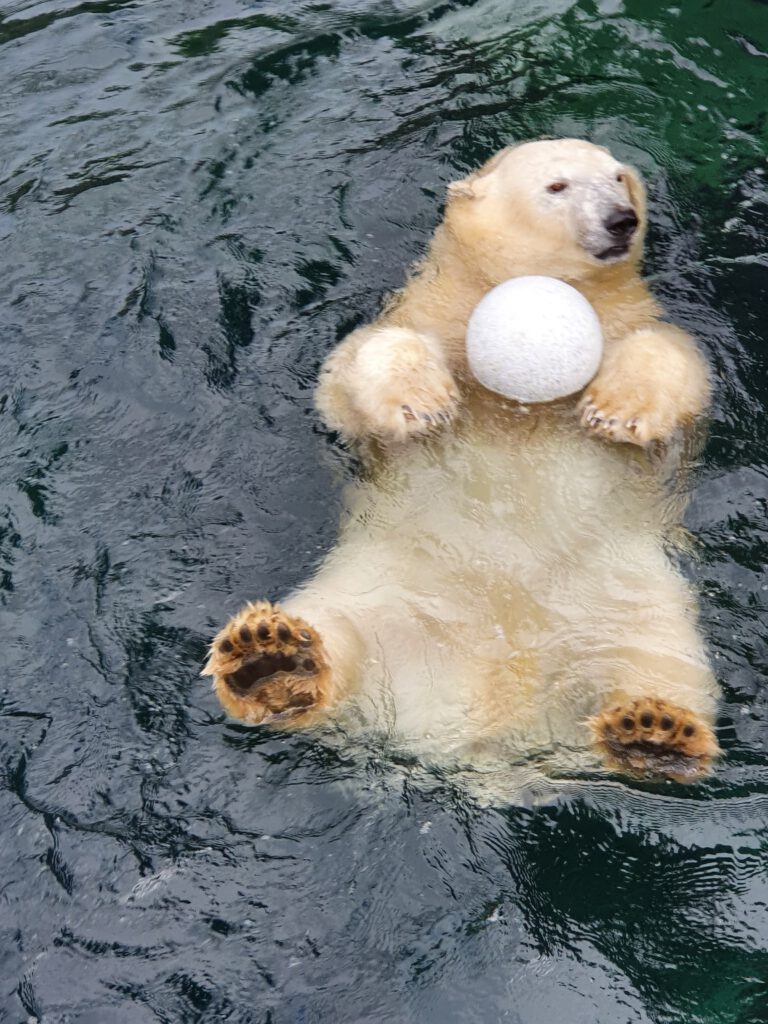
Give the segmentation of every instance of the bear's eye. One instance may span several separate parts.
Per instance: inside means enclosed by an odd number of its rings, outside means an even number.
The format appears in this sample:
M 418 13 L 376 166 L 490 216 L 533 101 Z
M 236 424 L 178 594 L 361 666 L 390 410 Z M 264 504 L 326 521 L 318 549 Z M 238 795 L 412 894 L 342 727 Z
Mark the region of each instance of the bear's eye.
M 559 181 L 558 182 L 554 182 L 547 186 L 547 191 L 551 193 L 558 193 L 564 191 L 567 187 L 567 182 Z
M 617 182 L 624 182 L 625 178 L 625 177 L 624 173 L 617 173 L 616 178 Z

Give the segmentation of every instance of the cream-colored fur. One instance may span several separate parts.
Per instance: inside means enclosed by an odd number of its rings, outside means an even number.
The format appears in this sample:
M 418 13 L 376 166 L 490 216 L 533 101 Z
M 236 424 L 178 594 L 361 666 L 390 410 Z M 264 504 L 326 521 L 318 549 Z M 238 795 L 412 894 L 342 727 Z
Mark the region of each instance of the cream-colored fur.
M 314 578 L 278 608 L 249 605 L 216 636 L 207 668 L 225 707 L 243 720 L 317 724 L 330 714 L 355 727 L 381 729 L 397 743 L 433 759 L 482 765 L 548 752 L 561 761 L 594 743 L 610 767 L 687 777 L 707 769 L 718 750 L 712 730 L 718 691 L 700 638 L 694 596 L 665 551 L 682 502 L 645 446 L 668 441 L 706 406 L 709 390 L 707 367 L 687 334 L 659 319 L 660 309 L 637 272 L 645 224 L 645 195 L 638 175 L 601 148 L 575 140 L 533 142 L 503 151 L 476 173 L 450 187 L 445 217 L 420 268 L 374 324 L 352 333 L 326 360 L 316 400 L 325 421 L 368 453 L 368 476 L 354 488 L 338 544 Z M 595 306 L 607 340 L 604 362 L 583 396 L 528 410 L 486 391 L 469 379 L 464 356 L 464 328 L 475 303 L 501 280 L 526 274 L 554 275 L 577 287 Z M 612 251 L 617 238 L 606 227 L 613 213 L 633 210 L 639 222 L 624 251 Z M 307 658 L 293 642 L 302 625 Z M 297 674 L 295 707 L 286 697 Z

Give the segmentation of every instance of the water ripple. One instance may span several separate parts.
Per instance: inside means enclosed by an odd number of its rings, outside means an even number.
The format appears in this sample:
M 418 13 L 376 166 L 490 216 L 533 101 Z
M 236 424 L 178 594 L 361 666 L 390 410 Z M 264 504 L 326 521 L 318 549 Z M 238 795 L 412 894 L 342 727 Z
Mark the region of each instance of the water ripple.
M 768 932 L 764 824 L 768 810 L 766 591 L 766 221 L 764 4 L 658 7 L 635 1 L 388 0 L 188 5 L 175 1 L 56 2 L 2 4 L 0 227 L 4 258 L 0 310 L 5 375 L 0 386 L 0 580 L 6 671 L 0 690 L 0 883 L 4 1020 L 341 1022 L 650 1021 L 743 1024 L 765 1020 Z M 422 767 L 376 740 L 266 734 L 226 723 L 198 672 L 211 631 L 248 596 L 277 597 L 307 577 L 333 542 L 345 479 L 356 472 L 316 422 L 311 392 L 322 357 L 342 334 L 369 318 L 422 250 L 438 218 L 445 184 L 516 138 L 574 133 L 607 145 L 639 165 L 649 182 L 653 213 L 648 269 L 663 302 L 705 345 L 717 375 L 717 396 L 687 518 L 697 552 L 685 565 L 703 592 L 703 626 L 725 693 L 719 726 L 726 755 L 713 778 L 697 788 L 546 775 L 535 761 L 519 766 L 517 790 Z

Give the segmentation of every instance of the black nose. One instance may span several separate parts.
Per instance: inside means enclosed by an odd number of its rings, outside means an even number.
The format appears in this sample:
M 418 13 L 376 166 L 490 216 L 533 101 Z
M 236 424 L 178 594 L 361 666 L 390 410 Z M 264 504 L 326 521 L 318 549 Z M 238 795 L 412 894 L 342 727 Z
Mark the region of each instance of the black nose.
M 630 237 L 637 227 L 639 222 L 633 207 L 619 208 L 606 218 L 604 225 L 607 231 L 613 236 L 619 238 L 626 238 Z

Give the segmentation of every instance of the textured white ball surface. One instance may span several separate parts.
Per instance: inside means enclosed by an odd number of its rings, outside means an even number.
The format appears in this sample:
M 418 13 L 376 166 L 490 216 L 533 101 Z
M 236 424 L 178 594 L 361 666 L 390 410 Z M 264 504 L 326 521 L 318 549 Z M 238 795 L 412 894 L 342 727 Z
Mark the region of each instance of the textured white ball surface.
M 591 304 L 573 287 L 557 279 L 543 276 L 525 276 L 506 281 L 491 290 L 476 306 L 468 322 L 466 340 L 468 361 L 471 372 L 484 387 L 521 402 L 530 403 L 545 402 L 570 395 L 582 389 L 594 376 L 602 359 L 603 340 L 600 322 Z

